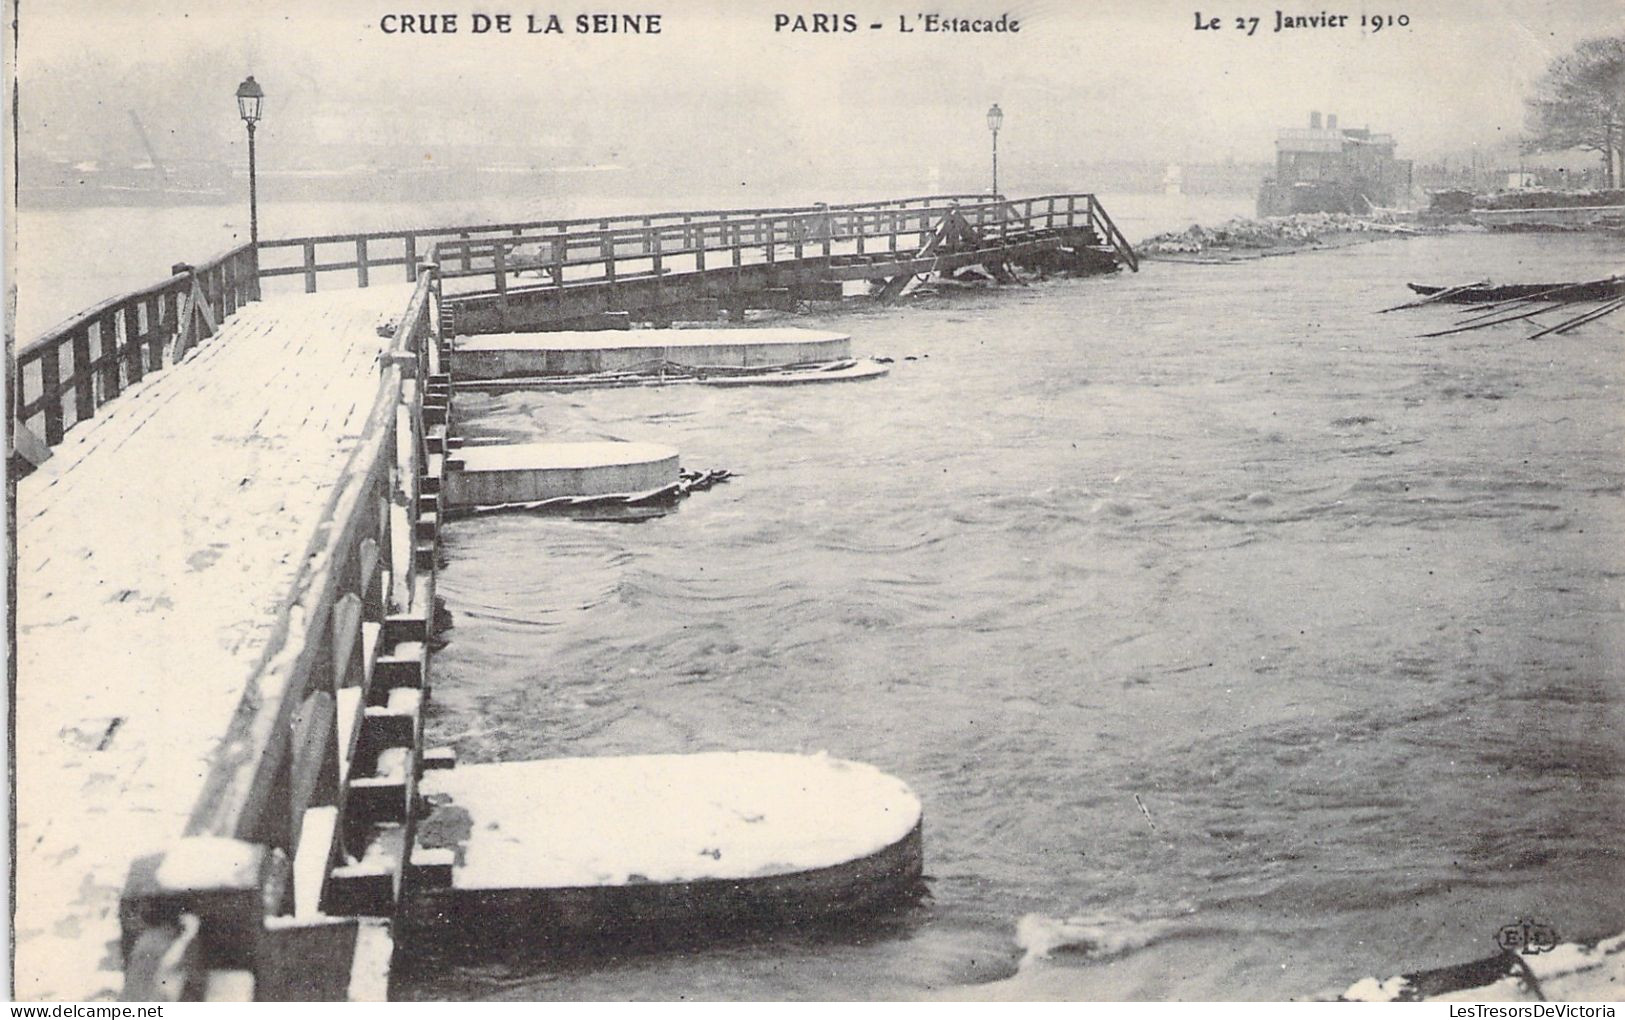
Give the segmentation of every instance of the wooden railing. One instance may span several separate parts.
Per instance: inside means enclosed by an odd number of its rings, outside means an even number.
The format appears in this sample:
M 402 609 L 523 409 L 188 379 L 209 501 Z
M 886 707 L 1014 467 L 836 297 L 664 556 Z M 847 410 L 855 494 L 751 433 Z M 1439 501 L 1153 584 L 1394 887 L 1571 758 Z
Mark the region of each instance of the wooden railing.
M 78 314 L 21 348 L 12 372 L 15 415 L 50 447 L 60 443 L 69 429 L 144 376 L 167 366 L 190 328 L 205 332 L 259 294 L 263 281 L 300 276 L 308 293 L 333 274 L 364 288 L 383 272 L 417 281 L 422 265 L 437 261 L 456 292 L 506 292 L 514 283 L 525 287 L 610 281 L 689 270 L 756 261 L 919 250 L 948 210 L 956 209 L 971 223 L 999 241 L 1036 231 L 1090 227 L 1133 270 L 1138 264 L 1131 246 L 1092 194 L 1055 195 L 1010 201 L 1000 196 L 961 194 L 910 197 L 876 202 L 731 210 L 702 210 L 301 237 L 238 246 L 194 268 L 181 266 L 168 280 L 107 301 Z
M 17 353 L 12 376 L 15 417 L 51 447 L 61 443 L 69 426 L 93 417 L 99 407 L 118 396 L 122 390 L 172 363 L 177 343 L 194 323 L 209 319 L 216 323 L 259 295 L 253 250 L 245 243 L 195 267 L 177 266 L 174 275 L 160 283 L 104 302 L 78 314 L 23 346 Z
M 413 553 L 413 536 L 427 451 L 419 394 L 429 375 L 438 371 L 438 344 L 430 321 L 434 297 L 432 272 L 424 270 L 381 364 L 381 384 L 357 444 L 326 507 L 293 591 L 279 613 L 276 635 L 258 673 L 252 711 L 239 717 L 240 729 L 222 743 L 239 751 L 214 767 L 188 831 L 192 835 L 209 834 L 262 841 L 292 852 L 309 791 L 292 790 L 289 802 L 272 808 L 265 795 L 289 749 L 288 719 L 313 698 L 324 700 L 327 723 L 303 746 L 291 747 L 294 775 L 318 772 L 312 759 L 332 750 L 332 703 L 339 688 L 360 684 L 360 629 L 365 620 L 381 625 L 387 615 L 411 611 L 419 564 Z
M 927 247 L 944 218 L 956 212 L 988 244 L 1011 244 L 1051 232 L 1090 229 L 1101 244 L 1112 245 L 1131 268 L 1138 268 L 1131 247 L 1092 194 L 1066 194 L 1016 200 L 976 198 L 968 203 L 955 196 L 911 200 L 906 204 L 801 207 L 794 209 L 577 220 L 493 229 L 482 235 L 439 240 L 432 251 L 451 296 L 491 293 L 506 295 L 510 290 L 610 283 L 667 274 L 809 258 L 909 256 Z
M 1134 272 L 1138 272 L 1138 259 L 1131 244 L 1096 198 L 1089 195 L 1091 218 L 1103 240 L 1115 250 L 1121 260 Z
M 918 196 L 867 203 L 778 207 L 742 210 L 699 210 L 554 220 L 535 220 L 486 225 L 463 225 L 362 233 L 317 235 L 260 242 L 261 278 L 302 277 L 305 292 L 316 292 L 320 282 L 333 274 L 343 274 L 347 283 L 366 288 L 382 269 L 395 278 L 416 279 L 416 266 L 429 260 L 436 244 L 458 241 L 476 242 L 533 234 L 569 234 L 585 230 L 629 230 L 673 226 L 694 221 L 731 218 L 746 221 L 760 217 L 791 216 L 823 212 L 899 210 L 963 200 L 976 202 L 987 196 L 971 195 Z

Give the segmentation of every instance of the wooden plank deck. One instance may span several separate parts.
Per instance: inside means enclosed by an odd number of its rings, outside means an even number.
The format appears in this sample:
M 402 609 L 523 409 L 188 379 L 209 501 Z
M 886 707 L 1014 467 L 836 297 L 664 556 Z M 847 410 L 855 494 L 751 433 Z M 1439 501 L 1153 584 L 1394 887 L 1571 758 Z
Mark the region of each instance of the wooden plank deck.
M 253 680 L 306 548 L 379 388 L 380 325 L 401 313 L 413 291 L 405 284 L 271 299 L 245 306 L 178 366 L 143 380 L 67 436 L 47 464 L 18 484 L 18 689 L 16 693 L 16 992 L 19 999 L 87 1000 L 116 997 L 121 984 L 117 906 L 130 860 L 178 839 L 196 803 L 209 760 Z

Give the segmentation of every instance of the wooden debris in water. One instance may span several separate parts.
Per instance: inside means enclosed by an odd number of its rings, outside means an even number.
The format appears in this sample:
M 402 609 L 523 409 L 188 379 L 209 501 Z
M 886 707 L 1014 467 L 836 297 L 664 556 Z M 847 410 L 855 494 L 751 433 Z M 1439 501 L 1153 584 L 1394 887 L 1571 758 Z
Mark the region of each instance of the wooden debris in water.
M 1489 280 L 1480 280 L 1474 282 L 1445 289 L 1416 300 L 1379 310 L 1378 314 L 1417 307 L 1444 300 L 1457 294 L 1475 287 L 1487 284 Z
M 1601 318 L 1625 306 L 1625 298 L 1616 298 L 1573 317 L 1559 324 L 1529 336 L 1530 340 L 1538 339 L 1550 334 L 1562 334 L 1588 322 Z
M 1616 275 L 1599 280 L 1561 284 L 1493 302 L 1476 313 L 1460 320 L 1452 328 L 1420 334 L 1418 338 L 1436 338 L 1532 318 L 1573 305 L 1586 305 L 1590 307 L 1554 326 L 1540 330 L 1526 338 L 1532 340 L 1555 334 L 1561 334 L 1610 314 L 1625 305 L 1625 276 Z M 1418 301 L 1382 311 L 1390 311 L 1447 299 L 1466 290 L 1484 285 L 1484 280 L 1475 283 L 1439 290 Z M 1527 307 L 1538 303 L 1543 306 L 1531 310 L 1520 310 L 1510 314 L 1497 314 Z

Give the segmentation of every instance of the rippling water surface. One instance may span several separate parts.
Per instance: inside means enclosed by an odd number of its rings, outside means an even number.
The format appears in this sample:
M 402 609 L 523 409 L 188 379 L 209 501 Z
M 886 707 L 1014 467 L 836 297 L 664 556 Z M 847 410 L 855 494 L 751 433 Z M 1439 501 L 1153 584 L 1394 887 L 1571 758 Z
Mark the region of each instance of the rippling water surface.
M 744 748 L 829 752 L 874 763 L 910 782 L 926 804 L 927 901 L 863 930 L 565 963 L 516 958 L 408 974 L 411 997 L 712 998 L 995 996 L 1262 998 L 1326 994 L 1358 978 L 1483 956 L 1500 924 L 1533 915 L 1580 939 L 1625 925 L 1621 591 L 1625 591 L 1625 340 L 1620 317 L 1536 343 L 1517 325 L 1422 341 L 1412 334 L 1448 323 L 1449 309 L 1371 314 L 1406 297 L 1404 281 L 1575 279 L 1617 270 L 1621 246 L 1599 238 L 1458 236 L 1393 242 L 1232 266 L 1146 265 L 1140 274 L 965 293 L 797 320 L 852 332 L 857 351 L 896 357 L 891 376 L 874 382 L 779 389 L 659 389 L 458 397 L 463 432 L 480 437 L 654 440 L 679 447 L 687 468 L 728 467 L 739 477 L 646 524 L 585 523 L 514 514 L 451 525 L 441 589 L 456 623 L 437 659 L 431 742 L 455 744 L 464 761 Z

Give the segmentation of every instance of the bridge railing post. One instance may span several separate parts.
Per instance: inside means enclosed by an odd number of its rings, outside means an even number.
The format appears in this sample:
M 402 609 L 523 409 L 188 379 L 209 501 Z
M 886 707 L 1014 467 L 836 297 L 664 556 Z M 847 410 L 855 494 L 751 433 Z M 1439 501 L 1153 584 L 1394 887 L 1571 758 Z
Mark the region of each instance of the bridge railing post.
M 551 242 L 551 264 L 549 270 L 553 286 L 557 289 L 562 289 L 564 285 L 564 270 L 568 252 L 569 243 L 565 226 L 561 224 L 558 228 L 558 237 Z
M 420 274 L 427 274 L 430 281 L 431 304 L 427 311 L 429 331 L 427 335 L 436 340 L 445 340 L 443 332 L 445 319 L 442 313 L 443 291 L 443 283 L 437 258 L 418 265 Z
M 60 369 L 61 346 L 55 346 L 45 351 L 38 362 L 41 367 L 41 398 L 44 403 L 43 409 L 46 445 L 54 446 L 62 442 L 65 434 Z M 88 327 L 81 326 L 74 338 L 75 362 L 75 375 L 81 377 L 78 386 L 85 387 L 92 385 L 90 372 L 81 365 L 88 365 Z M 79 361 L 77 352 L 80 348 L 81 337 L 86 354 L 83 362 Z
M 266 918 L 284 912 L 289 894 L 289 870 L 285 855 L 264 845 L 229 838 L 193 837 L 180 840 L 161 853 L 138 858 L 132 864 L 118 905 L 124 976 L 123 999 L 141 1001 L 216 998 L 223 991 L 236 998 L 255 998 L 257 978 L 267 967 Z M 211 989 L 210 985 L 226 983 L 234 987 Z
M 221 296 L 223 308 L 222 317 L 233 314 L 240 303 L 240 293 L 238 285 L 237 263 L 234 258 L 228 258 L 220 263 Z
M 262 301 L 260 258 L 260 250 L 257 244 L 251 242 L 246 251 L 248 275 L 247 281 L 248 289 L 247 301 Z

